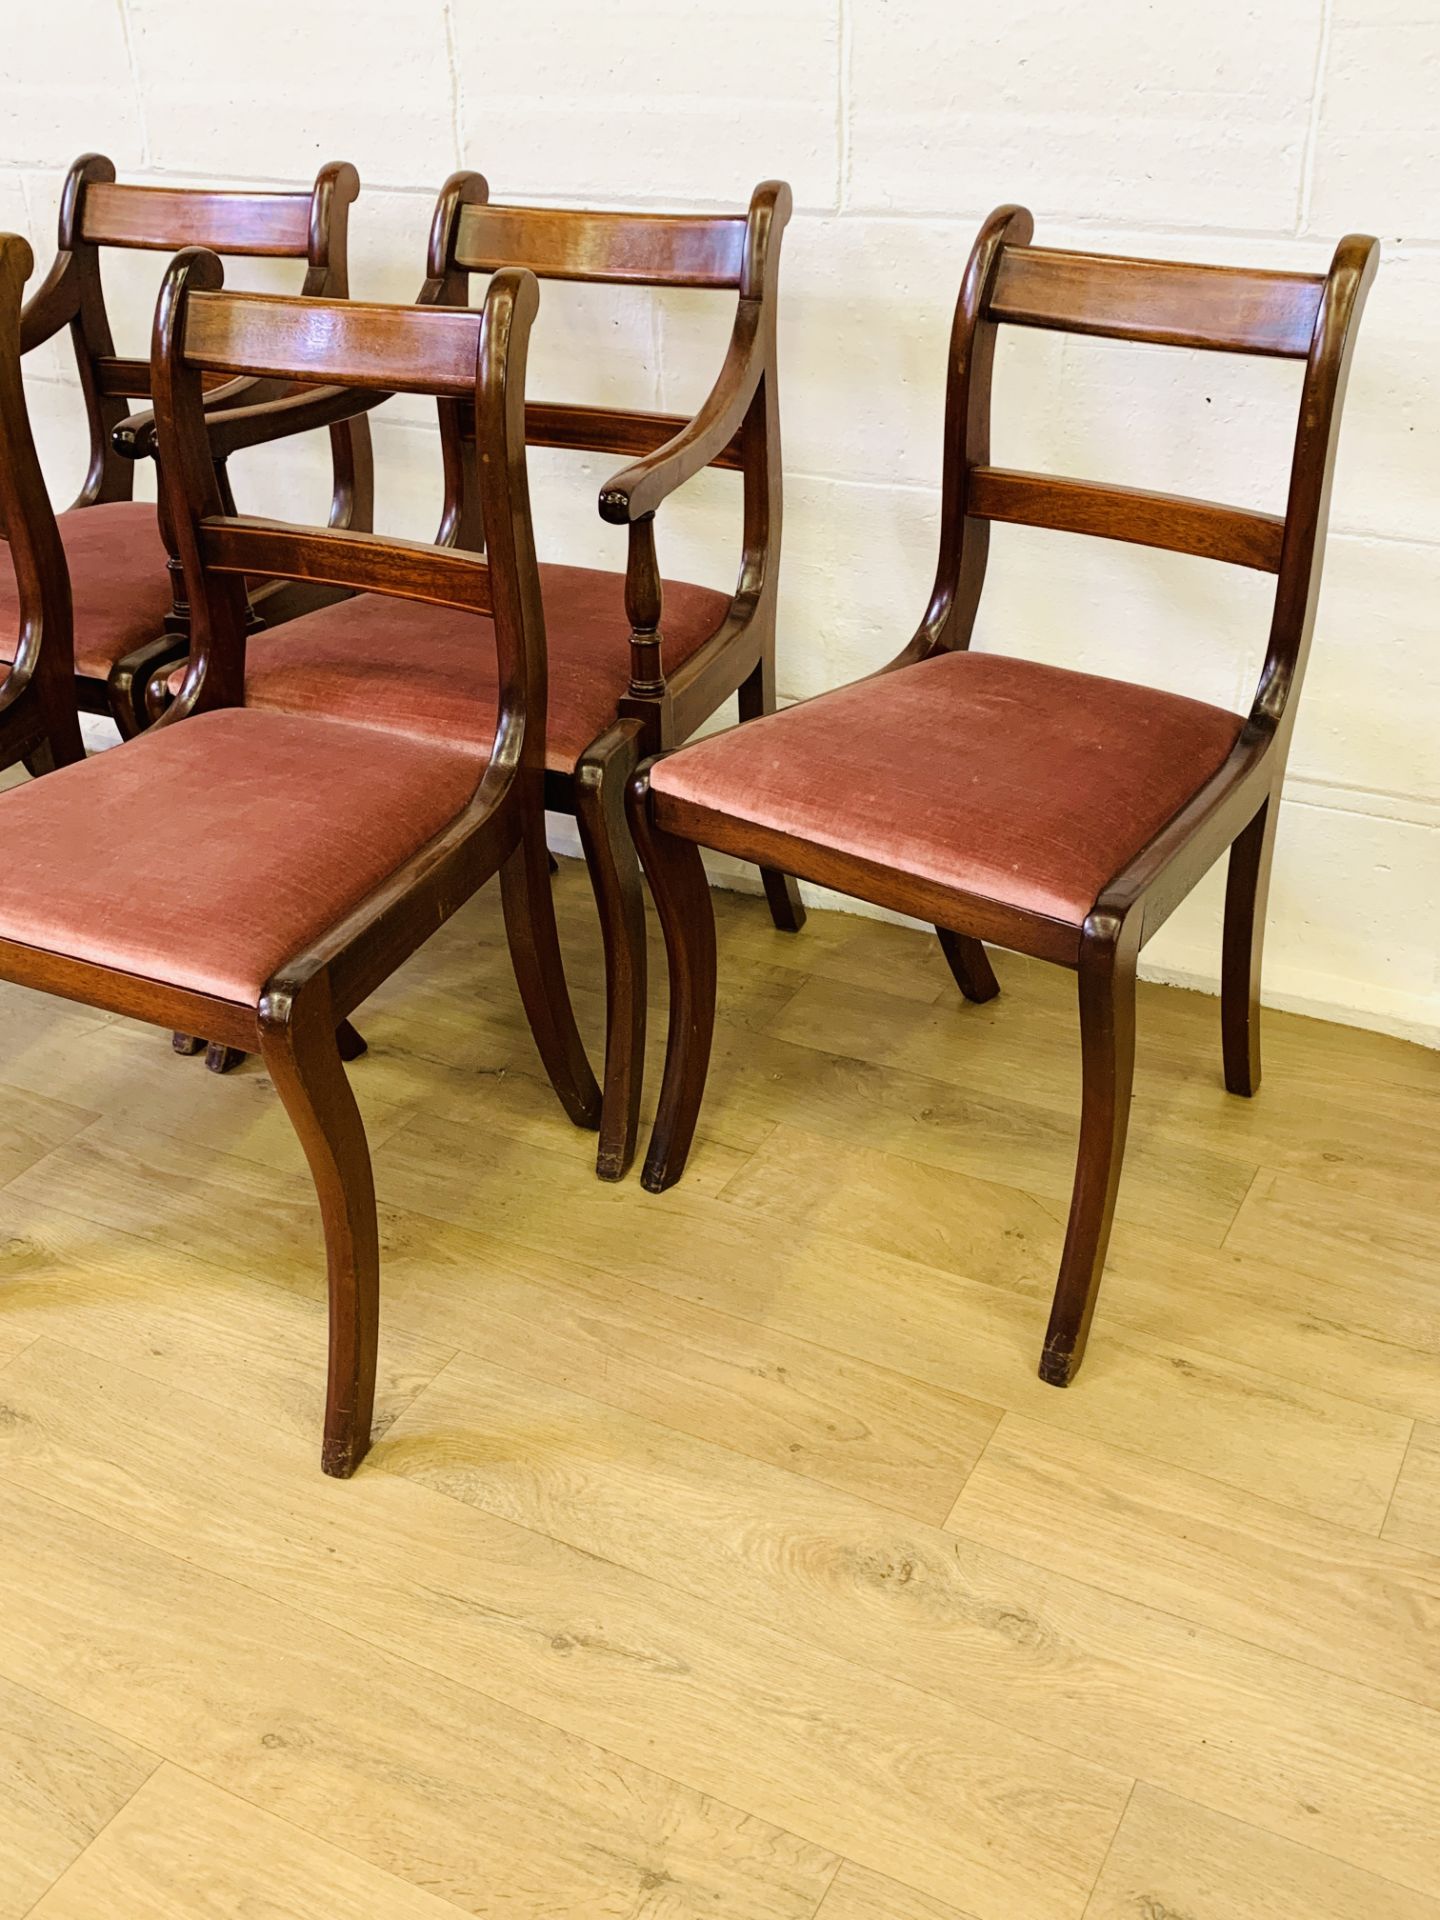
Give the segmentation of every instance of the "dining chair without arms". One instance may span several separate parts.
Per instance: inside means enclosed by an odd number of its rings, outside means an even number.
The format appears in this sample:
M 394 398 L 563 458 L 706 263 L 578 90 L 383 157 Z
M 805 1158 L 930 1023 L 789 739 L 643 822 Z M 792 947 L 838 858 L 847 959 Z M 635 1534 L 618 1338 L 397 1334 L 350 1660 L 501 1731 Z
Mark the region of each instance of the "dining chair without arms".
M 714 388 L 693 418 L 535 401 L 526 407 L 529 444 L 607 452 L 631 461 L 599 491 L 600 516 L 628 530 L 625 573 L 541 564 L 550 666 L 546 803 L 576 815 L 601 921 L 606 975 L 605 1095 L 596 1171 L 618 1179 L 631 1162 L 638 1125 L 645 1032 L 646 952 L 643 887 L 624 814 L 624 787 L 640 757 L 684 740 L 731 695 L 745 720 L 774 710 L 775 610 L 782 508 L 774 318 L 780 245 L 792 198 L 782 182 L 757 186 L 746 214 L 663 215 L 490 205 L 484 177 L 462 172 L 445 183 L 433 215 L 423 303 L 464 307 L 473 275 L 524 266 L 542 279 L 731 291 L 738 303 L 727 353 Z M 402 622 L 373 602 L 365 610 L 326 609 L 250 646 L 247 702 L 279 710 L 324 712 L 444 740 L 474 712 L 474 682 L 487 669 L 445 609 L 413 607 Z M 734 594 L 661 579 L 655 547 L 655 513 L 667 496 L 708 465 L 740 473 L 743 490 L 742 555 Z M 438 541 L 461 550 L 483 551 L 486 533 L 475 469 L 473 423 L 466 409 L 446 398 L 439 407 L 445 491 Z M 761 871 L 775 925 L 797 931 L 805 916 L 794 881 L 767 864 Z
M 146 725 L 146 685 L 161 662 L 183 657 L 188 647 L 188 614 L 180 574 L 165 530 L 163 489 L 158 507 L 133 499 L 135 464 L 156 451 L 152 414 L 130 415 L 130 402 L 150 395 L 150 362 L 116 356 L 102 281 L 101 253 L 114 249 L 173 251 L 192 243 L 226 255 L 291 259 L 305 263 L 304 294 L 342 298 L 347 290 L 348 209 L 359 192 L 358 175 L 350 164 L 327 164 L 309 189 L 223 191 L 119 183 L 109 159 L 91 153 L 74 162 L 61 193 L 57 258 L 22 313 L 21 344 L 26 354 L 68 326 L 88 417 L 90 444 L 88 473 L 75 504 L 57 517 L 73 586 L 77 695 L 83 709 L 111 716 L 125 736 Z M 333 491 L 330 525 L 363 529 L 371 525 L 372 481 L 368 423 L 359 418 L 331 428 Z M 263 580 L 252 583 L 253 618 L 270 626 L 335 598 L 333 588 Z M 285 384 L 247 378 L 215 386 L 203 396 L 206 411 L 239 408 L 283 395 Z M 0 550 L 0 628 L 9 623 L 17 590 Z M 219 485 L 228 504 L 231 492 L 222 461 Z
M 322 1461 L 328 1473 L 349 1475 L 368 1446 L 376 1357 L 379 1242 L 368 1146 L 336 1041 L 341 1020 L 496 872 L 522 961 L 526 1006 L 557 1095 L 577 1125 L 597 1125 L 600 1095 L 576 1030 L 559 957 L 544 838 L 545 644 L 524 451 L 524 368 L 537 282 L 523 271 L 496 274 L 480 312 L 443 312 L 226 292 L 217 256 L 190 248 L 168 268 L 155 321 L 154 392 L 162 477 L 192 616 L 194 697 L 121 746 L 0 797 L 8 857 L 0 876 L 0 977 L 261 1054 L 304 1147 L 321 1203 L 330 1282 L 329 1376 Z M 237 517 L 222 498 L 202 403 L 205 373 L 440 395 L 475 409 L 486 557 L 348 531 Z M 497 654 L 488 714 L 445 744 L 318 717 L 261 711 L 244 705 L 247 577 L 315 581 L 468 615 L 473 645 Z M 173 822 L 184 821 L 191 861 L 174 861 Z
M 714 921 L 698 846 L 762 862 L 936 925 L 963 993 L 978 1000 L 997 991 L 984 941 L 1060 963 L 1078 973 L 1083 1089 L 1076 1181 L 1039 1374 L 1064 1387 L 1079 1368 L 1106 1256 L 1132 1096 L 1137 953 L 1220 855 L 1230 849 L 1223 941 L 1221 1026 L 1226 1087 L 1247 1096 L 1259 1085 L 1259 986 L 1265 903 L 1286 756 L 1314 621 L 1344 389 L 1361 306 L 1379 258 L 1375 240 L 1344 238 L 1324 275 L 1219 268 L 1035 248 L 1028 212 L 1007 206 L 989 217 L 969 258 L 956 312 L 949 356 L 939 563 L 931 599 L 915 637 L 880 674 L 654 761 L 631 780 L 630 815 L 666 935 L 671 990 L 667 1066 L 643 1184 L 660 1192 L 682 1174 L 704 1086 L 714 1025 Z M 1284 516 L 991 465 L 989 395 L 998 325 L 1050 328 L 1129 341 L 1304 360 L 1303 385 Z M 1088 534 L 1227 561 L 1277 576 L 1268 648 L 1247 717 L 1167 692 L 1015 658 L 969 652 L 993 520 Z
M 36 453 L 21 378 L 20 323 L 23 289 L 33 266 L 33 252 L 21 236 L 0 233 L 0 536 L 7 540 L 15 586 L 13 609 L 0 615 L 0 770 L 21 762 L 35 775 L 85 758 L 75 695 L 70 591 L 64 551 Z

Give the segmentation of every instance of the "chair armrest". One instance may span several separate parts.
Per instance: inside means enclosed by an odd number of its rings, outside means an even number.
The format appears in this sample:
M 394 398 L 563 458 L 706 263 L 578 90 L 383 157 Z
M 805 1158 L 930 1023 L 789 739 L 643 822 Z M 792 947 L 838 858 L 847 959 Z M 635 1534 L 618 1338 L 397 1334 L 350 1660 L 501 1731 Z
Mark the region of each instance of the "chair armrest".
M 741 299 L 724 366 L 710 394 L 692 420 L 662 446 L 616 474 L 599 493 L 600 517 L 613 524 L 627 524 L 651 514 L 668 495 L 712 462 L 727 447 L 741 427 L 764 370 L 764 358 L 759 349 L 762 309 L 759 302 Z
M 243 377 L 212 390 L 203 397 L 211 450 L 218 461 L 238 451 L 335 424 L 373 409 L 389 395 L 335 386 L 320 387 L 292 393 L 276 392 L 277 381 Z M 114 430 L 113 441 L 118 452 L 135 460 L 153 456 L 155 449 L 155 425 L 152 411 L 123 420 Z M 250 396 L 250 404 L 234 405 L 241 396 Z
M 112 444 L 118 454 L 135 461 L 153 457 L 155 450 L 155 425 L 153 411 L 146 409 L 124 419 L 112 430 Z M 242 399 L 273 397 L 283 390 L 281 383 L 252 376 L 241 376 L 205 391 L 202 397 L 202 407 L 207 413 L 233 406 Z
M 43 281 L 23 304 L 20 315 L 20 352 L 22 356 L 42 344 L 75 318 L 79 310 L 79 286 L 75 274 L 72 254 L 65 250 L 56 256 Z
M 305 432 L 330 427 L 369 412 L 391 397 L 389 393 L 339 386 L 321 386 L 238 408 L 229 408 L 206 421 L 213 455 L 222 460 L 234 452 Z

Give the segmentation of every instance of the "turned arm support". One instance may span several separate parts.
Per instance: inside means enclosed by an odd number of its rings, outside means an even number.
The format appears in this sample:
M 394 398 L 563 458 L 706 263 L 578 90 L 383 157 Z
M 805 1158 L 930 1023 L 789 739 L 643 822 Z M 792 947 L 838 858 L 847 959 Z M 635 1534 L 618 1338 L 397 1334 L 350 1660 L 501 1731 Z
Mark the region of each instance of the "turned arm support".
M 656 556 L 654 532 L 655 511 L 664 499 L 725 452 L 743 426 L 765 371 L 762 328 L 766 318 L 758 300 L 741 299 L 724 366 L 711 392 L 695 416 L 659 448 L 617 473 L 599 493 L 599 514 L 610 523 L 629 526 L 625 603 L 631 626 L 631 695 L 653 699 L 664 693 L 662 642 L 663 587 Z
M 654 699 L 664 693 L 660 624 L 662 613 L 663 587 L 656 555 L 653 511 L 630 522 L 624 607 L 631 624 L 631 667 L 630 694 Z

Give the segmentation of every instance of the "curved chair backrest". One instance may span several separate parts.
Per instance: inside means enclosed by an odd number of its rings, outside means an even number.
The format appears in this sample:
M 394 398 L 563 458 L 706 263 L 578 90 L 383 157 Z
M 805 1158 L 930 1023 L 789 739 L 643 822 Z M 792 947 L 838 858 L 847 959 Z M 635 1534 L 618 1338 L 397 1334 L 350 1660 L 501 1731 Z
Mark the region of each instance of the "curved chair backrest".
M 1278 575 L 1270 642 L 1251 717 L 1254 726 L 1275 730 L 1303 670 L 1314 618 L 1340 416 L 1358 317 L 1378 264 L 1379 243 L 1363 235 L 1343 238 L 1325 274 L 1263 271 L 1035 248 L 1031 214 L 1014 206 L 999 208 L 983 226 L 967 265 L 954 320 L 946 408 L 941 561 L 922 633 L 932 647 L 968 645 L 983 579 L 990 521 L 1003 521 L 1110 538 L 1212 558 Z M 990 462 L 990 401 L 996 329 L 1001 325 L 1059 330 L 1127 341 L 1305 361 L 1286 512 L 1281 516 L 1151 491 L 994 467 Z
M 664 214 L 490 204 L 484 176 L 462 171 L 445 182 L 432 219 L 426 284 L 420 299 L 457 306 L 468 301 L 470 275 L 522 267 L 544 280 L 707 290 L 737 294 L 736 318 L 719 388 L 731 366 L 762 354 L 766 368 L 743 427 L 708 463 L 746 475 L 747 515 L 757 527 L 773 513 L 778 542 L 779 421 L 775 371 L 775 307 L 782 236 L 793 206 L 789 187 L 780 181 L 757 185 L 746 213 Z M 526 410 L 528 443 L 640 457 L 655 452 L 689 424 L 685 417 L 635 410 L 532 401 Z M 442 409 L 442 433 L 446 440 L 446 532 L 464 519 L 464 465 L 454 441 L 465 425 L 451 410 Z
M 496 646 L 499 669 L 497 730 L 485 777 L 496 798 L 518 767 L 543 769 L 546 690 L 544 629 L 530 512 L 524 433 L 524 382 L 529 331 L 539 302 L 535 277 L 520 270 L 496 274 L 480 311 L 391 306 L 223 291 L 223 271 L 216 255 L 194 247 L 179 254 L 167 272 L 157 309 L 152 360 L 162 477 L 195 625 L 191 657 L 179 699 L 160 724 L 170 724 L 197 710 L 244 704 L 245 576 L 317 582 L 470 611 L 493 621 L 493 637 L 477 624 L 476 646 Z M 467 406 L 484 457 L 478 464 L 488 544 L 487 558 L 426 544 L 327 528 L 303 527 L 227 513 L 214 467 L 202 406 L 203 376 L 210 372 L 375 391 L 416 393 Z
M 78 757 L 78 721 L 75 710 L 71 594 L 65 555 L 34 444 L 21 377 L 20 320 L 23 291 L 33 267 L 32 249 L 21 236 L 0 233 L 0 534 L 7 542 L 17 585 L 18 631 L 3 634 L 5 666 L 0 669 L 0 765 L 9 765 L 32 750 L 47 733 L 64 734 L 75 750 L 61 757 Z
M 69 170 L 61 196 L 57 257 L 28 310 L 23 344 L 27 350 L 68 321 L 90 425 L 90 466 L 77 506 L 132 498 L 134 466 L 112 444 L 113 429 L 131 412 L 130 402 L 151 395 L 150 362 L 116 356 L 102 285 L 100 256 L 103 249 L 141 249 L 170 253 L 194 244 L 225 255 L 288 259 L 306 263 L 302 291 L 306 296 L 342 298 L 348 293 L 347 243 L 349 208 L 359 194 L 359 175 L 350 163 L 327 163 L 306 189 L 225 191 L 116 182 L 114 163 L 101 154 L 80 157 Z M 362 418 L 332 430 L 336 498 L 331 523 L 345 524 L 356 493 L 368 501 L 370 490 L 368 425 Z M 275 396 L 253 389 L 244 396 L 251 403 Z

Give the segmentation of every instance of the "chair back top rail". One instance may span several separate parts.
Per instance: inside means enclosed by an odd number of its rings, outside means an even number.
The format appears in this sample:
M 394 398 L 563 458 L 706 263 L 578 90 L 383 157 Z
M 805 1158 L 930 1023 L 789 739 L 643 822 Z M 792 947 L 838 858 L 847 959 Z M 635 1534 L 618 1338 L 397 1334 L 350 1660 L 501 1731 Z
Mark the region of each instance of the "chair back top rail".
M 503 266 L 524 266 L 541 278 L 693 288 L 740 289 L 744 275 L 748 221 L 745 215 L 646 214 L 628 212 L 469 204 L 460 209 L 452 253 L 454 264 L 467 272 L 489 272 Z
M 90 184 L 81 204 L 80 237 L 94 245 L 173 252 L 193 243 L 229 255 L 305 259 L 309 255 L 313 191 L 218 191 L 108 182 Z
M 183 344 L 184 359 L 205 370 L 454 398 L 474 397 L 483 312 L 466 308 L 382 305 L 339 300 L 298 299 L 290 295 L 194 291 L 188 296 Z
M 990 321 L 1094 335 L 1135 342 L 1300 359 L 1308 356 L 1326 276 L 1321 275 L 1223 267 L 1007 245 L 1001 254 L 987 304 Z

